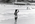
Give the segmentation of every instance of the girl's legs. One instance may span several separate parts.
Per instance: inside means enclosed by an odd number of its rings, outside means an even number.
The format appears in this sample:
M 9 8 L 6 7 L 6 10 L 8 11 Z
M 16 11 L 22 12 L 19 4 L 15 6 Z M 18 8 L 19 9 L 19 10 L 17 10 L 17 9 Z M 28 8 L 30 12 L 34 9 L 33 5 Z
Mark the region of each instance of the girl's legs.
M 17 17 L 15 17 L 15 24 L 17 24 Z

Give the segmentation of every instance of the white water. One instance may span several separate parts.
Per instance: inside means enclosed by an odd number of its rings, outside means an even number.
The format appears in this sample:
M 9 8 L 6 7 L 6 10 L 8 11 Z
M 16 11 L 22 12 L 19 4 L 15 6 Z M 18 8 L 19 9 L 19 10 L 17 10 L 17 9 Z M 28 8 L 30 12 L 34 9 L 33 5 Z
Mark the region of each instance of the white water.
M 19 7 L 17 5 L 5 5 L 5 4 L 4 5 L 0 5 L 0 24 L 14 24 L 14 17 L 15 17 L 13 13 L 14 13 L 14 11 L 15 9 L 19 9 L 19 13 L 18 13 L 18 20 L 17 21 L 18 21 L 17 24 L 35 24 L 35 9 L 31 9 L 31 8 L 35 8 L 35 6 L 19 6 Z M 27 10 L 27 7 L 29 7 L 30 8 L 30 10 Z M 4 5 L 5 5 L 5 6 Z M 11 20 L 12 19 L 12 20 Z

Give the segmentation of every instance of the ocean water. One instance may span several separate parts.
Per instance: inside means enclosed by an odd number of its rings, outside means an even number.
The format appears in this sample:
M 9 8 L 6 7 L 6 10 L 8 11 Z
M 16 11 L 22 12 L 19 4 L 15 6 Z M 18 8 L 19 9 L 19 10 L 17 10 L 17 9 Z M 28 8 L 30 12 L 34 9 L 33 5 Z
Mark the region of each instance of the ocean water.
M 35 10 L 19 10 L 17 22 L 17 24 L 35 24 Z M 15 18 L 14 13 L 11 13 L 11 9 L 9 13 L 9 11 L 5 11 L 4 15 L 2 12 L 0 15 L 0 24 L 15 24 Z M 12 11 L 14 11 L 13 9 Z
M 30 13 L 28 14 L 18 14 L 17 24 L 35 24 L 35 13 Z M 15 24 L 15 17 L 13 13 L 7 13 L 9 14 L 4 14 L 0 15 L 0 24 Z
M 18 7 L 18 6 L 16 6 L 16 5 L 14 6 L 14 5 L 5 5 L 5 4 L 4 5 L 0 5 L 0 24 L 15 24 L 15 16 L 14 16 L 14 11 L 15 11 L 15 9 L 19 9 L 19 13 L 18 14 L 17 24 L 35 24 L 35 9 L 29 9 L 27 10 L 27 7 L 32 8 L 34 7 L 35 8 L 35 6 L 20 6 Z M 5 5 L 5 6 L 4 5 Z

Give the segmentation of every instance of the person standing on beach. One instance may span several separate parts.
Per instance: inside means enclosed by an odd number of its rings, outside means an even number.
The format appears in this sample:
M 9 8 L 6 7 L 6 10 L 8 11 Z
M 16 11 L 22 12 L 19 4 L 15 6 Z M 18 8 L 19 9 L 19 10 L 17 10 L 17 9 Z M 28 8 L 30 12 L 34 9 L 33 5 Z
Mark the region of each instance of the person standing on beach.
M 16 9 L 14 14 L 15 16 L 15 24 L 16 24 L 18 16 L 17 17 L 17 13 L 20 11 L 17 9 Z

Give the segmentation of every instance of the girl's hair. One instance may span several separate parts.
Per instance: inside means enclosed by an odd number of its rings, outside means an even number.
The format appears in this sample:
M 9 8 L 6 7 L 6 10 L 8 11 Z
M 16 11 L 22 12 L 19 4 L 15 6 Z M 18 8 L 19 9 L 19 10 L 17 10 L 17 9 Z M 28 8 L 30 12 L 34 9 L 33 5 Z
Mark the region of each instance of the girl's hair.
M 16 9 L 15 11 L 16 13 L 18 9 Z

